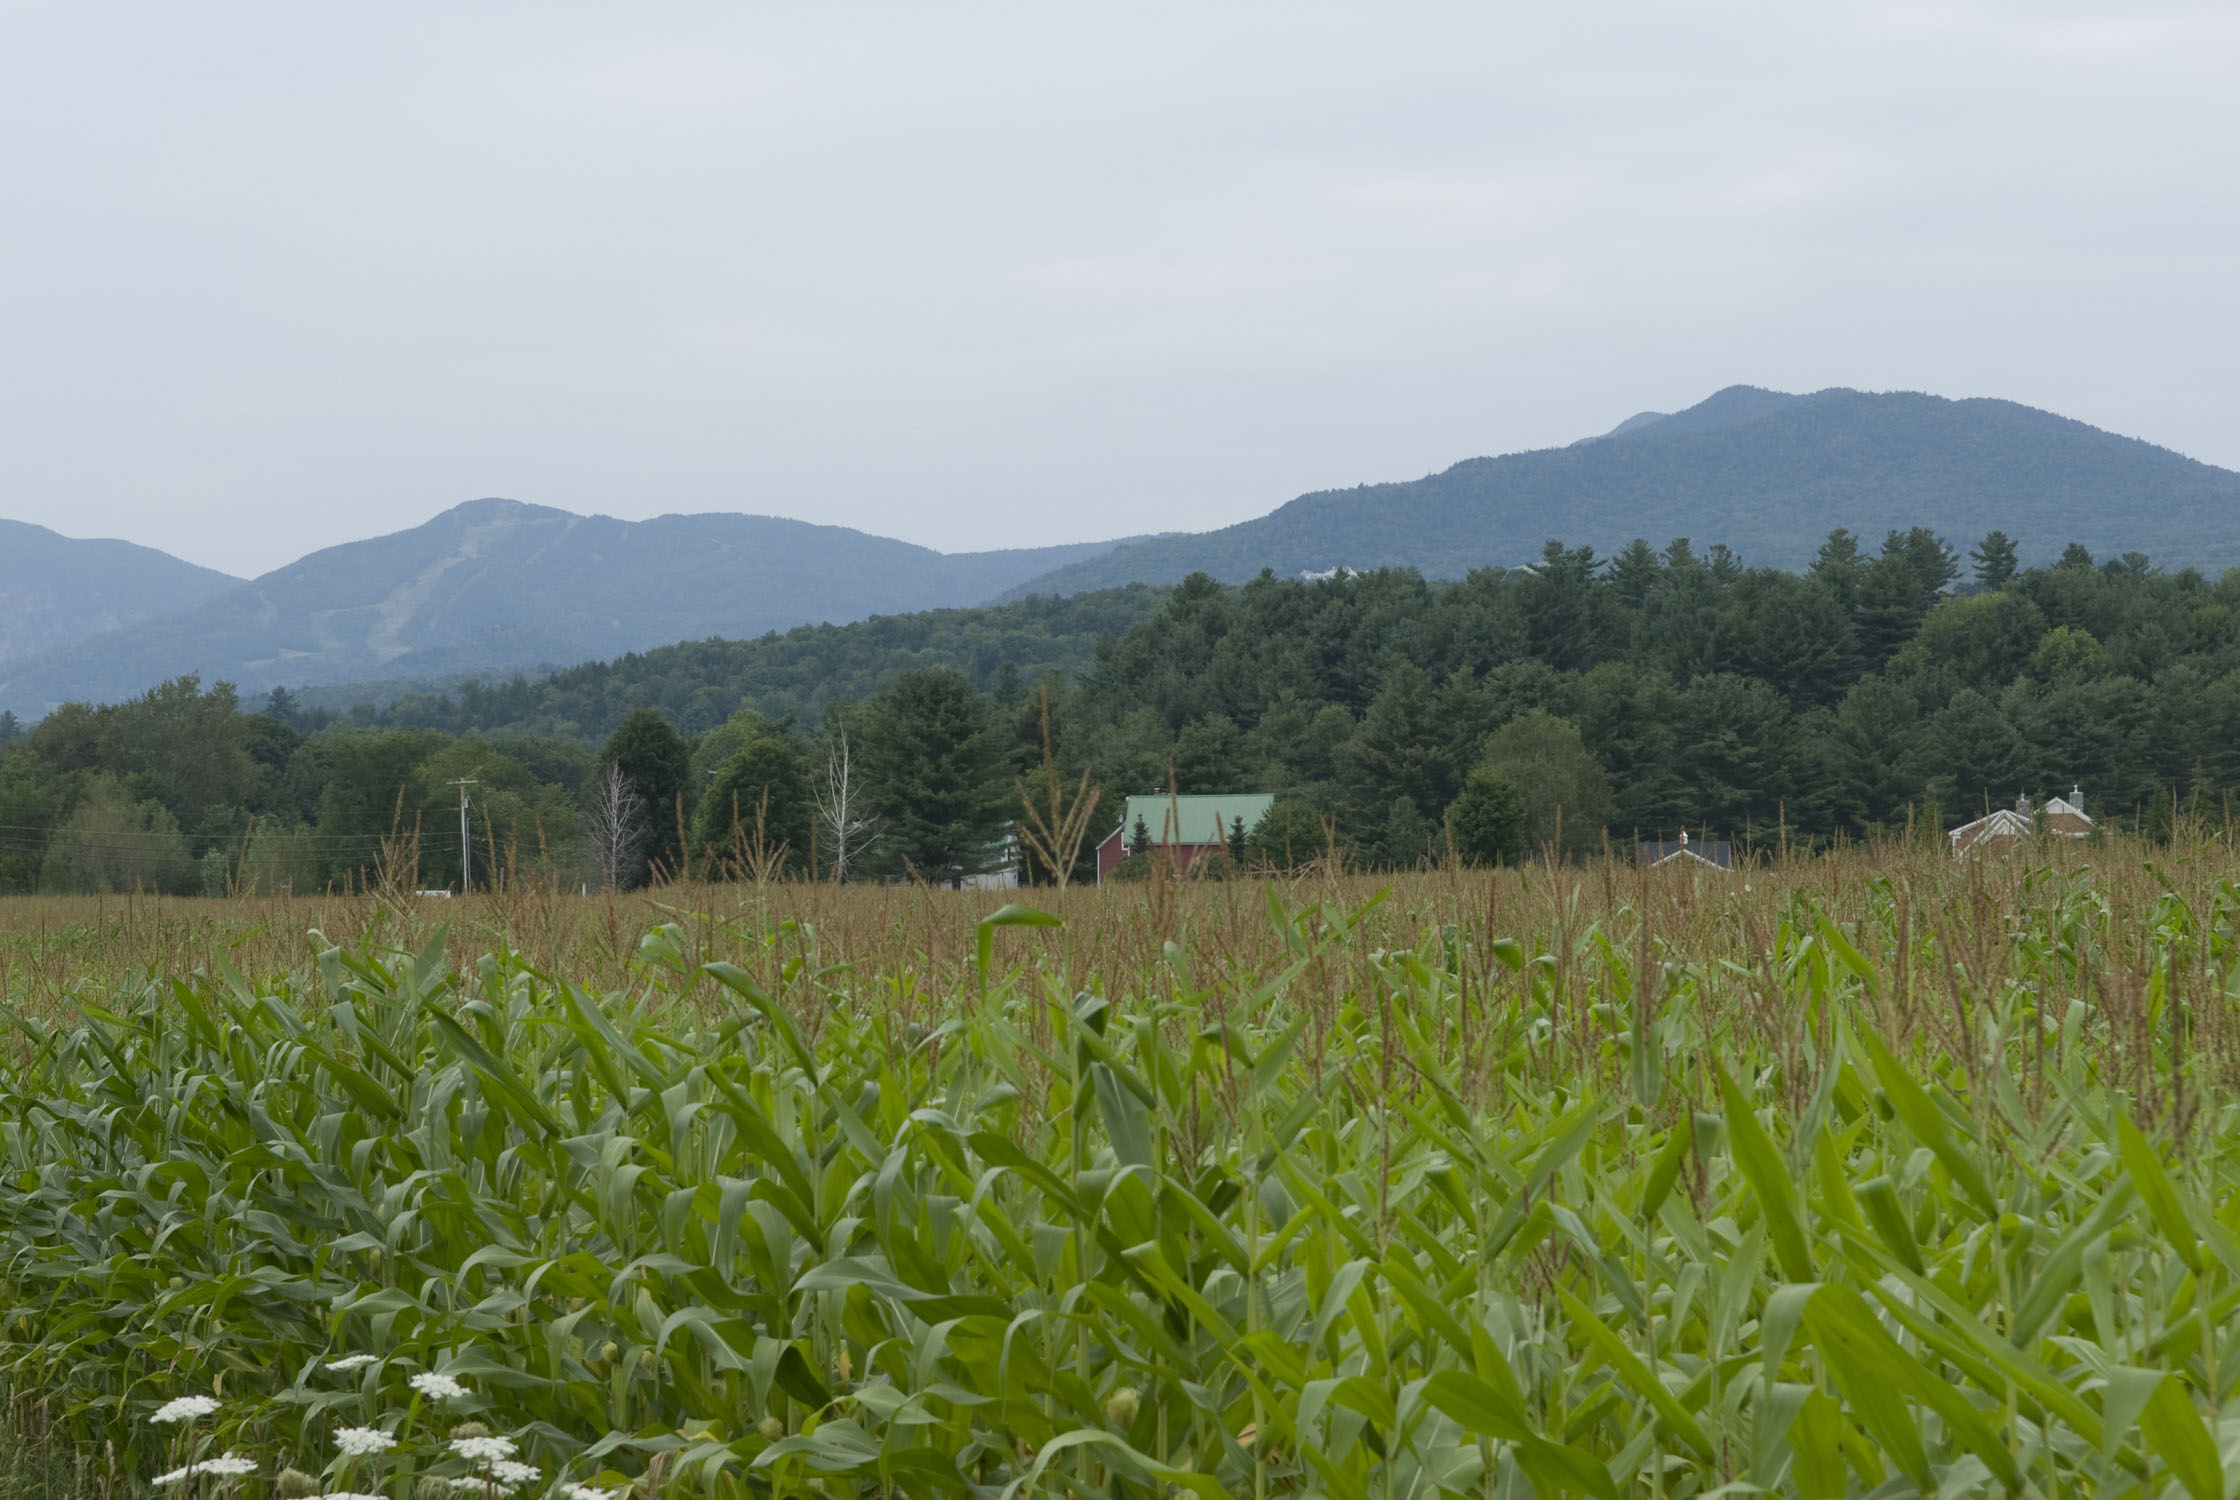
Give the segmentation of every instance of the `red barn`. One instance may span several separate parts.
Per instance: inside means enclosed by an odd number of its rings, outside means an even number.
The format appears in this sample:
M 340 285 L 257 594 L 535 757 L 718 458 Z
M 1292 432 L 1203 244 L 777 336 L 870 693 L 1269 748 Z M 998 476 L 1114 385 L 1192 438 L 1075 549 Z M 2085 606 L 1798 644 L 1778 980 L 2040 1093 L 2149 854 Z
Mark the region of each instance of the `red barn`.
M 1126 856 L 1140 822 L 1150 849 L 1165 853 L 1180 871 L 1186 871 L 1206 853 L 1226 850 L 1232 832 L 1239 821 L 1248 833 L 1274 802 L 1274 793 L 1245 794 L 1148 795 L 1128 797 L 1121 823 L 1097 847 L 1097 874 L 1101 883 Z

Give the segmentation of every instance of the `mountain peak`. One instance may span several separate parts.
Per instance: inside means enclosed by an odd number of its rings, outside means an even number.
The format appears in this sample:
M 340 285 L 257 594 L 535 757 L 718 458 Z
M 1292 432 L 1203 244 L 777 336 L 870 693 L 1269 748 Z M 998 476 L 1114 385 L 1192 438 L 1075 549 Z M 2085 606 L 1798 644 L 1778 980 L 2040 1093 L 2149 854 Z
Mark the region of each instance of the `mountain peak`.
M 1576 441 L 1572 447 L 1622 438 L 1665 437 L 1745 425 L 1812 398 L 1738 383 L 1722 389 L 1697 404 L 1674 413 L 1644 411 L 1636 414 L 1604 433 Z
M 517 520 L 562 517 L 578 519 L 574 514 L 557 508 L 503 497 L 484 497 L 461 502 L 440 513 L 434 520 L 450 518 L 479 523 L 497 520 Z

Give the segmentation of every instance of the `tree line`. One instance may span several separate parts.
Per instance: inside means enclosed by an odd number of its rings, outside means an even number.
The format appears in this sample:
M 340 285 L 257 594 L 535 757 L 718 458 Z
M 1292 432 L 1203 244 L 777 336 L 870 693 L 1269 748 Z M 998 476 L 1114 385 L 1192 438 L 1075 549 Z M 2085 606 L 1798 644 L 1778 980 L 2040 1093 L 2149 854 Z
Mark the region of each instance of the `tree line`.
M 2240 772 L 2240 573 L 2160 572 L 2138 553 L 2100 562 L 2074 544 L 2049 568 L 2018 569 L 2014 541 L 1994 531 L 1963 556 L 1929 530 L 1914 527 L 1871 548 L 1838 529 L 1802 573 L 1743 566 L 1726 548 L 1634 543 L 1610 559 L 1551 541 L 1538 565 L 1434 584 L 1407 572 L 1368 573 L 1311 585 L 1266 576 L 1232 590 L 1193 578 L 1153 620 L 1113 641 L 1080 685 L 1069 730 L 1107 782 L 1143 790 L 1171 763 L 1179 790 L 1287 789 L 1336 825 L 1364 864 L 1399 866 L 1442 851 L 1452 811 L 1482 825 L 1489 798 L 1521 802 L 1524 845 L 1590 852 L 1603 840 L 1695 835 L 1808 845 L 1880 832 L 1940 830 L 2016 799 L 2081 788 L 2095 816 L 2156 831 L 2182 808 L 2220 811 Z
M 1004 864 L 1014 778 L 990 699 L 951 667 L 903 671 L 866 698 L 833 711 L 814 731 L 743 705 L 708 734 L 685 735 L 658 708 L 633 709 L 596 749 L 559 737 L 333 725 L 305 729 L 292 695 L 280 690 L 249 711 L 231 686 L 181 678 L 119 705 L 65 705 L 0 751 L 0 891 L 308 892 L 395 884 L 417 889 L 508 881 L 601 889 L 683 878 L 860 878 L 889 875 L 947 881 Z
M 116 706 L 66 705 L 35 725 L 0 724 L 0 890 L 308 890 L 401 879 L 456 885 L 462 861 L 458 782 L 467 787 L 475 883 L 524 878 L 576 887 L 676 878 L 918 878 L 942 882 L 1024 861 L 1032 878 L 1081 873 L 1130 793 L 1279 792 L 1263 826 L 1237 832 L 1245 861 L 1293 864 L 1334 854 L 1375 869 L 1442 859 L 1505 860 L 1680 833 L 1803 846 L 1905 830 L 1927 835 L 2015 798 L 2081 789 L 2095 817 L 2154 833 L 2189 808 L 2220 815 L 2240 773 L 2240 573 L 2162 572 L 2137 553 L 2102 562 L 2074 545 L 2052 567 L 2018 569 L 2014 542 L 1995 532 L 1965 554 L 1918 527 L 1869 547 L 1839 529 L 1803 572 L 1746 567 L 1725 548 L 1636 542 L 1609 559 L 1552 541 L 1539 564 L 1433 582 L 1405 569 L 1224 586 L 1201 574 L 1172 589 L 916 617 L 767 639 L 762 657 L 715 641 L 527 684 L 343 714 L 307 710 L 284 691 L 244 706 L 230 687 L 183 679 Z M 505 693 L 531 705 L 570 692 L 580 713 L 534 733 L 503 721 Z M 845 664 L 820 683 L 819 652 Z M 743 692 L 741 674 L 780 686 Z

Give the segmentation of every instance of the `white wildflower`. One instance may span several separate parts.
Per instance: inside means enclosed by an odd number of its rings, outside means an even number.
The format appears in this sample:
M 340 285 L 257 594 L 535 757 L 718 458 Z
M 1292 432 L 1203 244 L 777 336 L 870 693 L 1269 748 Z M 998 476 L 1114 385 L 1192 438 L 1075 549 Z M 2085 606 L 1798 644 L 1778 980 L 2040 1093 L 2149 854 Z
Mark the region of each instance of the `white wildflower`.
M 490 1473 L 499 1482 L 508 1486 L 532 1483 L 541 1478 L 541 1470 L 533 1465 L 507 1459 L 500 1459 L 490 1464 Z
M 344 1372 L 356 1370 L 377 1362 L 378 1356 L 366 1353 L 358 1353 L 325 1363 L 325 1369 L 334 1372 Z
M 565 1484 L 559 1487 L 560 1500 L 615 1500 L 618 1491 L 579 1484 Z
M 390 1433 L 379 1428 L 361 1427 L 346 1427 L 335 1430 L 334 1437 L 337 1449 L 343 1456 L 356 1457 L 386 1452 L 396 1447 L 396 1438 Z
M 193 1395 L 176 1398 L 166 1403 L 153 1414 L 151 1421 L 160 1424 L 188 1422 L 216 1412 L 221 1405 L 217 1400 L 209 1396 Z
M 169 1486 L 195 1475 L 214 1475 L 224 1477 L 238 1477 L 256 1472 L 257 1465 L 255 1461 L 230 1452 L 222 1456 L 193 1462 L 178 1469 L 157 1477 L 153 1482 L 158 1486 Z
M 469 1394 L 466 1387 L 449 1375 L 436 1372 L 422 1372 L 411 1376 L 409 1383 L 414 1390 L 431 1399 L 446 1399 L 463 1397 Z
M 501 1435 L 477 1436 L 452 1439 L 449 1445 L 453 1452 L 471 1461 L 490 1463 L 512 1459 L 517 1451 L 514 1439 Z
M 328 1492 L 319 1500 L 388 1500 L 388 1497 L 376 1494 L 357 1492 Z

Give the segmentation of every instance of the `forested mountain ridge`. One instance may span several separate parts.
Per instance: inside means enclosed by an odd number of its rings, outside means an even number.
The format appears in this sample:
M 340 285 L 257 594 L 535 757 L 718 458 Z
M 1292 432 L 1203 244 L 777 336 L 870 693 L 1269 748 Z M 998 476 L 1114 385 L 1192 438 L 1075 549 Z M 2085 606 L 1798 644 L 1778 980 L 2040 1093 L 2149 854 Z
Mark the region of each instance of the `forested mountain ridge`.
M 864 698 L 899 673 L 933 666 L 955 670 L 984 692 L 1046 676 L 1075 679 L 1092 667 L 1100 650 L 1166 607 L 1166 592 L 1138 585 L 1065 597 L 1039 596 L 998 606 L 875 617 L 842 625 L 806 626 L 752 640 L 690 641 L 604 661 L 584 663 L 543 677 L 460 683 L 439 691 L 407 692 L 378 705 L 352 702 L 348 686 L 302 694 L 303 717 L 312 724 L 466 734 L 546 736 L 596 746 L 635 708 L 654 707 L 686 734 L 711 732 L 744 706 L 775 720 L 819 723 L 834 706 Z
M 1528 562 L 1553 535 L 1608 551 L 1636 536 L 1718 539 L 1749 564 L 1801 568 L 1832 528 L 1872 537 L 1927 522 L 1946 535 L 1965 537 L 2000 529 L 2037 547 L 2024 561 L 2046 562 L 2070 539 L 2098 552 L 2142 551 L 2166 566 L 2240 564 L 2240 474 L 2014 402 L 1833 389 L 1804 397 L 1738 385 L 1674 415 L 1644 413 L 1602 437 L 1559 448 L 1468 460 L 1422 479 L 1305 494 L 1261 518 L 1211 532 L 1138 541 L 1027 581 L 1016 592 L 1071 592 L 1135 581 L 1168 586 L 1197 571 L 1237 584 L 1268 568 L 1280 575 L 1407 566 L 1433 578 L 1459 578 L 1475 567 Z
M 245 692 L 382 677 L 549 668 L 707 636 L 748 638 L 804 624 L 978 603 L 1054 566 L 1086 557 L 1110 543 L 952 555 L 835 526 L 738 514 L 669 515 L 638 523 L 491 498 L 460 505 L 410 530 L 329 548 L 159 620 L 0 663 L 0 707 L 35 717 L 60 700 L 119 700 L 181 674 L 234 682 Z
M 1425 479 L 1304 495 L 1267 516 L 1211 533 L 951 555 L 838 527 L 748 515 L 673 515 L 636 523 L 502 500 L 470 501 L 412 529 L 324 550 L 244 585 L 123 543 L 72 543 L 30 527 L 1 533 L 0 708 L 32 719 L 62 700 L 118 700 L 180 675 L 235 682 L 246 693 L 357 682 L 533 673 L 714 636 L 747 641 L 771 631 L 1144 582 L 1166 587 L 1197 571 L 1234 584 L 1259 575 L 1402 567 L 1436 580 L 1532 559 L 1550 535 L 1609 549 L 1636 535 L 1718 537 L 1749 565 L 1801 566 L 1836 525 L 1870 536 L 1931 518 L 1949 536 L 2001 530 L 2027 539 L 2038 562 L 2072 539 L 2100 552 L 2143 551 L 2169 567 L 2240 562 L 2240 474 L 2010 402 L 1830 390 L 1807 396 L 1734 386 L 1680 413 L 1641 413 L 1601 436 L 1562 448 L 1469 460 Z M 112 549 L 109 574 L 65 589 L 53 580 L 84 574 L 40 563 L 53 549 Z
M 0 519 L 0 662 L 60 646 L 193 605 L 240 585 L 240 579 L 183 561 L 162 551 L 119 540 L 70 538 L 30 523 Z

